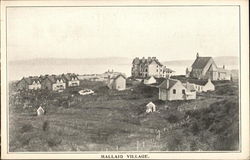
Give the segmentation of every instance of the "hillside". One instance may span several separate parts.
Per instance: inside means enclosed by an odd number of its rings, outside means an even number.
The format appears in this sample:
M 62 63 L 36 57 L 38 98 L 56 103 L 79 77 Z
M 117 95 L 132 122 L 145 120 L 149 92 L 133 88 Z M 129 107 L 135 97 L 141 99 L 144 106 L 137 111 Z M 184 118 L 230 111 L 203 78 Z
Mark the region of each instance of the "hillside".
M 213 58 L 215 62 L 218 66 L 227 65 L 225 66 L 232 65 L 238 65 L 239 58 L 234 56 L 222 56 L 220 57 L 215 57 Z M 173 66 L 191 66 L 194 61 L 195 60 L 177 60 L 175 61 L 164 61 L 163 64 Z

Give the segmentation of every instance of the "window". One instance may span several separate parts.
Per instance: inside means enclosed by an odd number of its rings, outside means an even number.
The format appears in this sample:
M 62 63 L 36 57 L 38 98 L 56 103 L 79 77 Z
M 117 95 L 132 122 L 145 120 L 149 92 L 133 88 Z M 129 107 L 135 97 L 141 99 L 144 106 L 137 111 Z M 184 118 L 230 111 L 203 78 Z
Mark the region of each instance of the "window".
M 173 89 L 173 94 L 176 94 L 176 89 Z
M 156 69 L 156 72 L 158 72 L 158 69 Z
M 183 88 L 182 93 L 183 94 L 185 94 L 185 90 Z

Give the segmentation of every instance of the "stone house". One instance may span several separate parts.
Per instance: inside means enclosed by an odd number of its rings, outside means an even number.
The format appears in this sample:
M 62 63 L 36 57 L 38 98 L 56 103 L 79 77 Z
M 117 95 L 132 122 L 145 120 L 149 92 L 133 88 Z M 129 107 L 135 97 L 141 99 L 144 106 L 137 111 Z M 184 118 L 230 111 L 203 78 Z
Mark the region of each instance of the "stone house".
M 200 57 L 198 53 L 197 52 L 196 59 L 192 65 L 191 68 L 192 68 L 190 73 L 187 67 L 186 72 L 186 77 L 188 77 L 200 79 L 207 79 L 205 80 L 211 79 L 212 81 L 215 80 L 230 80 L 231 78 L 231 74 L 229 70 L 225 70 L 225 66 L 222 67 L 224 68 L 218 68 L 212 57 Z
M 110 76 L 108 79 L 107 86 L 111 89 L 121 90 L 125 90 L 126 88 L 126 77 L 124 75 L 120 74 L 121 75 Z
M 156 77 L 170 77 L 171 75 L 174 71 L 168 68 L 161 63 L 159 61 L 156 57 L 148 57 L 146 60 L 144 57 L 140 59 L 141 58 L 136 57 L 133 61 L 132 63 L 132 67 L 131 72 L 132 77 L 137 78 L 144 78 L 153 76 Z

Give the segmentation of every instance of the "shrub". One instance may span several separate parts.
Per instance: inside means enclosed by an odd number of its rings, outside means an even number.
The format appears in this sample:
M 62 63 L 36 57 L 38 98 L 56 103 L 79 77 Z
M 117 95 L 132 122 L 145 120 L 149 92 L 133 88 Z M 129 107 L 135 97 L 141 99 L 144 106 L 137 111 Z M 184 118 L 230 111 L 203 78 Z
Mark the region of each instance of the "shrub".
M 53 137 L 49 137 L 47 140 L 48 146 L 51 147 L 58 146 L 60 143 L 61 145 L 62 139 L 58 137 L 52 136 Z
M 49 129 L 49 123 L 50 122 L 47 121 L 43 122 L 43 127 L 42 125 L 43 131 L 48 131 Z
M 33 128 L 34 127 L 30 124 L 24 124 L 21 128 L 20 132 L 23 133 L 31 131 Z

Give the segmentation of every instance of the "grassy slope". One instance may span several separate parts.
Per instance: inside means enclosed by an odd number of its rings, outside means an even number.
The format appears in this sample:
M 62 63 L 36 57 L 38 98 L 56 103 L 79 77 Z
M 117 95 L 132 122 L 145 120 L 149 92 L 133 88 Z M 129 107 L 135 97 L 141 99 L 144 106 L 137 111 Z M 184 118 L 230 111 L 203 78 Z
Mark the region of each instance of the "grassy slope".
M 21 94 L 17 93 L 14 95 L 15 89 L 11 86 L 12 95 L 10 98 L 10 151 L 89 151 L 112 150 L 131 150 L 136 151 L 138 142 L 140 150 L 235 150 L 237 146 L 238 109 L 237 96 L 237 92 L 231 88 L 238 87 L 228 82 L 218 85 L 216 92 L 199 95 L 197 100 L 185 102 L 181 101 L 171 102 L 164 102 L 157 100 L 158 96 L 158 89 L 147 87 L 142 85 L 134 86 L 133 90 L 119 91 L 108 90 L 105 85 L 99 82 L 82 81 L 81 87 L 73 89 L 67 89 L 64 93 L 36 92 L 25 92 Z M 145 105 L 152 100 L 157 105 L 159 112 L 149 114 L 145 115 Z M 89 88 L 94 90 L 96 94 L 91 96 L 81 96 L 76 94 L 76 91 L 84 88 Z M 191 121 L 180 127 L 176 127 L 170 130 L 164 132 L 163 129 L 169 128 L 178 123 L 184 120 L 188 115 Z M 46 111 L 46 115 L 39 117 L 35 116 L 35 111 L 42 103 Z M 157 136 L 157 129 L 161 130 L 161 137 Z M 24 109 L 23 105 L 32 106 Z M 192 106 L 196 106 L 196 110 L 192 110 Z M 177 110 L 178 106 L 184 110 Z

